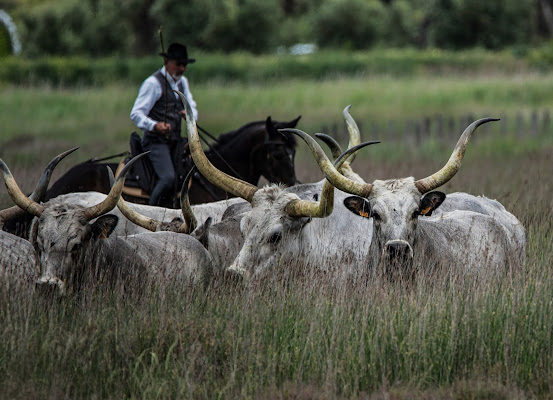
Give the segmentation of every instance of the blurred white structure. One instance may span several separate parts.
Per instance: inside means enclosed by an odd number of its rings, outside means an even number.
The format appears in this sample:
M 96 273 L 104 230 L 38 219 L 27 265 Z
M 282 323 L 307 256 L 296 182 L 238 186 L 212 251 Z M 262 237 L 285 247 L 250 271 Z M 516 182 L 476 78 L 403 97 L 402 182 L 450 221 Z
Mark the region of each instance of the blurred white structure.
M 0 10 L 0 21 L 6 28 L 9 34 L 10 39 L 13 53 L 14 55 L 18 55 L 21 50 L 21 43 L 17 32 L 17 28 L 10 16 L 3 10 Z
M 298 43 L 288 48 L 281 46 L 277 49 L 277 53 L 280 54 L 303 55 L 315 53 L 318 49 L 317 45 L 312 43 Z

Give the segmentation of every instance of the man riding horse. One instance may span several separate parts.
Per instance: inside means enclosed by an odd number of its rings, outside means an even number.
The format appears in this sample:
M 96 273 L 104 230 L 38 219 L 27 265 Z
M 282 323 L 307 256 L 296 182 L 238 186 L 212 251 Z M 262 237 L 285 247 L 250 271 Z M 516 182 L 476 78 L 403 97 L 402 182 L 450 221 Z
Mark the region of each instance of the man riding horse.
M 183 75 L 188 64 L 196 61 L 188 56 L 186 46 L 178 43 L 172 43 L 166 52 L 159 53 L 164 57 L 164 66 L 145 80 L 141 86 L 130 115 L 131 120 L 143 131 L 142 144 L 143 151 L 150 151 L 149 157 L 158 180 L 150 194 L 149 205 L 158 205 L 162 195 L 173 190 L 176 177 L 174 161 L 179 155 L 178 150 L 186 139 L 181 138 L 181 122 L 184 117 L 183 105 L 174 90 L 178 90 L 184 93 L 192 108 L 194 117 L 197 121 L 198 115 L 196 105 L 189 87 L 187 78 Z

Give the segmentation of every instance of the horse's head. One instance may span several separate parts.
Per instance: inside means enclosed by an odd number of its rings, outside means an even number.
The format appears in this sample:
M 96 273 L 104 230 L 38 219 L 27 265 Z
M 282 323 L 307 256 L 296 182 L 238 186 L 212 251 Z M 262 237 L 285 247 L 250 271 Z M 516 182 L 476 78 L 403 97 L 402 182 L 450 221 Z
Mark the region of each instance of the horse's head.
M 261 173 L 270 183 L 280 183 L 289 186 L 296 184 L 297 182 L 294 165 L 296 142 L 294 135 L 288 132 L 280 133 L 277 129 L 288 128 L 294 128 L 297 124 L 301 116 L 289 122 L 273 122 L 270 116 L 265 120 L 266 137 L 263 146 L 263 161 L 261 166 Z

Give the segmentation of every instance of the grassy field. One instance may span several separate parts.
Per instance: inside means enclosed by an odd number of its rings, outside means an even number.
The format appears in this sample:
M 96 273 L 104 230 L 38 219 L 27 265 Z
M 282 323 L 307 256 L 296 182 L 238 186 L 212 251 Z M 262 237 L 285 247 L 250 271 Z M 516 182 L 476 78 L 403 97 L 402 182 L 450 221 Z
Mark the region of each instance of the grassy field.
M 352 105 L 352 114 L 360 123 L 396 121 L 438 114 L 457 117 L 470 112 L 477 118 L 487 116 L 513 115 L 518 112 L 527 114 L 534 110 L 552 109 L 553 103 L 553 75 L 525 75 L 498 76 L 412 77 L 403 78 L 384 76 L 349 78 L 320 81 L 286 81 L 276 85 L 217 83 L 191 84 L 200 113 L 199 124 L 210 132 L 217 134 L 234 129 L 248 121 L 264 119 L 269 115 L 278 120 L 290 120 L 301 114 L 300 128 L 310 133 L 320 130 L 323 126 L 341 122 L 341 112 L 345 106 Z M 112 152 L 127 148 L 128 135 L 134 127 L 128 116 L 139 87 L 118 86 L 99 88 L 64 89 L 50 88 L 27 88 L 8 86 L 1 87 L 0 116 L 2 123 L 1 145 L 11 140 L 36 139 L 41 141 L 66 140 L 72 144 L 86 146 L 84 158 L 97 155 L 92 152 Z
M 429 277 L 421 273 L 414 284 L 372 282 L 334 283 L 314 275 L 282 271 L 268 281 L 245 286 L 215 282 L 209 287 L 158 288 L 141 297 L 128 287 L 126 292 L 97 288 L 80 296 L 52 302 L 0 285 L 0 398 L 38 398 L 339 399 L 495 399 L 550 398 L 553 380 L 553 182 L 550 177 L 553 155 L 551 136 L 534 138 L 532 146 L 511 137 L 492 143 L 479 139 L 470 143 L 461 171 L 441 189 L 447 193 L 462 191 L 497 199 L 525 225 L 528 237 L 526 265 L 485 282 L 455 273 Z M 455 115 L 468 112 L 481 116 L 551 107 L 553 103 L 552 77 L 532 75 L 507 77 L 403 78 L 344 79 L 319 82 L 285 82 L 276 87 L 220 85 L 214 83 L 193 87 L 201 114 L 200 125 L 217 133 L 270 114 L 277 119 L 290 119 L 302 113 L 301 128 L 311 134 L 325 124 L 340 122 L 343 106 L 352 104 L 352 113 L 359 122 L 440 112 Z M 82 146 L 73 161 L 125 150 L 131 124 L 127 116 L 137 89 L 115 86 L 103 89 L 65 90 L 3 87 L 0 102 L 0 119 L 3 123 L 0 152 L 25 190 L 31 190 L 44 164 L 57 152 L 76 145 Z M 406 153 L 396 144 L 392 144 L 403 157 L 387 158 L 374 146 L 357 159 L 353 167 L 367 180 L 408 176 L 423 177 L 442 167 L 452 150 L 433 147 L 433 152 Z M 307 183 L 322 178 L 314 163 L 302 152 L 297 163 L 298 178 Z M 0 191 L 0 207 L 11 205 L 3 187 Z M 63 162 L 57 175 L 72 162 Z

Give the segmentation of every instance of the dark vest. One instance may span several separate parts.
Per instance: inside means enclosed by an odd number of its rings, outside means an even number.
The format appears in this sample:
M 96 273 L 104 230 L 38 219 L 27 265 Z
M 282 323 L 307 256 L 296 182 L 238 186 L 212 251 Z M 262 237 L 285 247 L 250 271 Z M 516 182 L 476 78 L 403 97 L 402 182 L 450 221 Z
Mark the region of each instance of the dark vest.
M 180 98 L 176 98 L 170 84 L 166 80 L 165 76 L 159 71 L 152 75 L 158 80 L 162 90 L 162 95 L 156 102 L 148 115 L 152 119 L 159 122 L 163 122 L 164 121 L 170 124 L 172 128 L 167 139 L 162 135 L 155 132 L 146 131 L 144 134 L 149 136 L 149 139 L 158 142 L 166 143 L 179 141 L 181 138 L 181 128 L 182 116 L 178 112 L 183 110 L 184 106 Z M 182 83 L 180 80 L 177 85 L 179 91 L 184 92 Z M 167 101 L 167 109 L 166 106 L 166 99 Z

